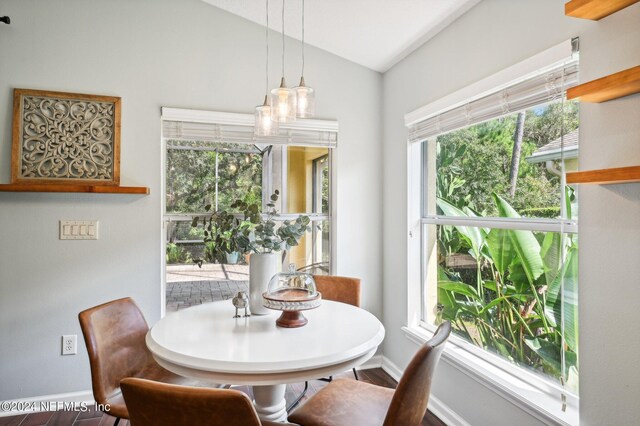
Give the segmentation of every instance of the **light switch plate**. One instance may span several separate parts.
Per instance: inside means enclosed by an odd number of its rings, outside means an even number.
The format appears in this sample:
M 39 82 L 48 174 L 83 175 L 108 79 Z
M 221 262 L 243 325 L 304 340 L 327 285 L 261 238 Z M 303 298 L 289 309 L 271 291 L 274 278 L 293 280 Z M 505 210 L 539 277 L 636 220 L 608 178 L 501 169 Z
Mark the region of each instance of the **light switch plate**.
M 98 240 L 98 226 L 99 222 L 96 220 L 76 221 L 60 220 L 59 240 Z

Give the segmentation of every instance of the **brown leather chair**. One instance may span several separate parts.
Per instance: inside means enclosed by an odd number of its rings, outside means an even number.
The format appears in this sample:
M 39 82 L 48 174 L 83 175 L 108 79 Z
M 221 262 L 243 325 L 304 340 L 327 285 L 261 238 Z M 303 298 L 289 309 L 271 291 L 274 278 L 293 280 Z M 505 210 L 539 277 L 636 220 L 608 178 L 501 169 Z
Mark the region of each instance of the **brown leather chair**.
M 313 275 L 318 291 L 322 294 L 322 298 L 325 300 L 337 301 L 355 306 L 360 308 L 360 286 L 361 288 L 360 279 L 347 277 L 323 275 Z
M 140 377 L 163 382 L 189 385 L 193 385 L 197 382 L 169 372 L 156 363 L 145 343 L 145 336 L 149 329 L 143 314 L 131 298 L 122 298 L 91 308 L 79 313 L 79 319 L 89 356 L 94 398 L 97 403 L 111 407 L 106 413 L 117 418 L 114 426 L 118 424 L 120 418 L 129 418 L 129 414 L 120 390 L 120 380 L 126 377 Z
M 420 348 L 406 369 L 395 390 L 357 381 L 343 379 L 334 381 L 314 395 L 298 409 L 289 415 L 288 421 L 304 426 L 420 426 L 427 409 L 432 377 L 451 329 L 450 322 L 444 322 L 437 330 L 434 336 Z
M 340 302 L 360 307 L 361 280 L 358 278 L 324 275 L 313 275 L 317 290 L 321 293 L 324 300 L 328 300 Z M 357 370 L 353 367 L 353 372 L 356 380 L 359 380 Z M 332 380 L 331 376 L 328 381 Z
M 313 275 L 317 290 L 322 294 L 322 299 L 340 302 L 360 307 L 360 293 L 361 280 L 358 278 L 324 275 Z M 305 395 L 308 389 L 309 383 L 305 380 L 305 386 L 301 394 L 286 408 L 289 411 L 296 407 L 301 400 Z M 357 370 L 353 367 L 353 373 L 356 379 L 359 380 Z M 329 378 L 324 378 L 318 379 L 329 382 L 333 380 L 331 375 Z
M 247 395 L 237 390 L 197 388 L 162 383 L 136 378 L 126 378 L 119 382 L 130 414 L 129 418 L 131 426 L 174 426 L 179 425 L 200 426 L 282 426 L 288 424 L 260 420 L 253 405 Z

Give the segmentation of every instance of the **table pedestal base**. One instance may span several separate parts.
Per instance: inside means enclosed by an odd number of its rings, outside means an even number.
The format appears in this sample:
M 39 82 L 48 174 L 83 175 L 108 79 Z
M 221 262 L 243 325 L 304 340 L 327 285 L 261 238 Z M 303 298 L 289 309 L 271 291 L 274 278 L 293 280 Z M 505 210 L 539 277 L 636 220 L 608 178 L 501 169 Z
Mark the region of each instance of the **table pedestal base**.
M 287 417 L 285 395 L 286 385 L 282 384 L 274 385 L 252 386 L 254 398 L 254 405 L 260 419 L 272 421 L 286 421 Z

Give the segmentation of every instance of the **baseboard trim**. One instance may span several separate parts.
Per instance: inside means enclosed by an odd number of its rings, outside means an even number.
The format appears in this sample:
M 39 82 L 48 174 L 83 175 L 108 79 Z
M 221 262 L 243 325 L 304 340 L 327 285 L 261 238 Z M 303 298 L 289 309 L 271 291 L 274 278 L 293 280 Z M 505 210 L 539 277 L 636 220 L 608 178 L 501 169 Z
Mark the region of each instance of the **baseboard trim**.
M 68 393 L 48 395 L 5 401 L 10 406 L 19 407 L 27 409 L 8 411 L 0 410 L 0 417 L 12 416 L 43 411 L 52 411 L 56 404 L 73 403 L 80 404 L 74 408 L 81 408 L 84 406 L 91 406 L 95 403 L 93 399 L 93 395 L 91 391 L 80 391 Z M 429 410 L 449 426 L 471 426 L 466 421 L 435 396 L 431 395 L 429 401 Z M 375 355 L 365 363 L 361 365 L 358 369 L 363 370 L 377 368 L 381 368 L 391 376 L 394 380 L 398 381 L 402 375 L 402 370 L 394 363 L 387 358 L 381 355 Z
M 386 357 L 383 356 L 382 363 L 382 369 L 390 375 L 394 380 L 399 381 L 402 375 L 402 370 L 394 363 Z
M 36 412 L 47 411 L 54 411 L 57 403 L 62 410 L 64 403 L 78 404 L 74 408 L 82 409 L 83 405 L 89 407 L 95 404 L 92 391 L 84 391 L 68 393 L 48 395 L 4 401 L 3 404 L 8 404 L 8 407 L 21 408 L 12 410 L 0 410 L 0 417 L 12 416 Z M 377 368 L 382 367 L 383 361 L 382 355 L 375 355 L 357 369 L 362 370 Z
M 435 396 L 431 393 L 429 400 L 428 409 L 443 422 L 449 426 L 470 426 L 470 424 Z M 398 381 L 402 375 L 402 370 L 397 365 L 387 358 L 383 356 L 382 359 L 382 369 L 390 375 L 394 380 Z
M 89 408 L 95 405 L 92 391 L 81 391 L 77 392 L 47 395 L 3 401 L 2 404 L 2 410 L 0 410 L 0 417 L 5 417 L 44 411 L 55 411 L 65 409 L 79 411 L 85 411 Z
M 460 416 L 440 400 L 431 393 L 429 400 L 428 409 L 436 416 L 446 424 L 450 426 L 469 426 L 471 425 L 467 422 Z

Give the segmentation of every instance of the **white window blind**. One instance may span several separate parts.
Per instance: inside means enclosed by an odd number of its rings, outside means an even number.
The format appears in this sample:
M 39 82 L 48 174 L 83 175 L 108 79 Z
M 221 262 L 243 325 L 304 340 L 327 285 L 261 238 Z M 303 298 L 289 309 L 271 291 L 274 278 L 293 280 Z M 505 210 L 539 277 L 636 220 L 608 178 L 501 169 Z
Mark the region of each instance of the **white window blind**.
M 564 60 L 555 63 L 519 79 L 506 84 L 492 92 L 484 93 L 477 97 L 471 97 L 467 102 L 460 102 L 452 106 L 422 117 L 418 120 L 408 124 L 409 130 L 409 142 L 420 142 L 438 135 L 524 110 L 542 104 L 561 99 L 568 88 L 578 83 L 578 56 L 573 54 Z M 573 49 L 577 47 L 577 42 L 573 42 Z
M 301 120 L 288 124 L 280 124 L 278 136 L 254 136 L 254 115 L 172 108 L 162 107 L 162 137 L 167 140 L 183 140 L 257 145 L 287 145 L 325 147 L 333 148 L 337 146 L 338 125 L 337 121 L 321 120 Z

